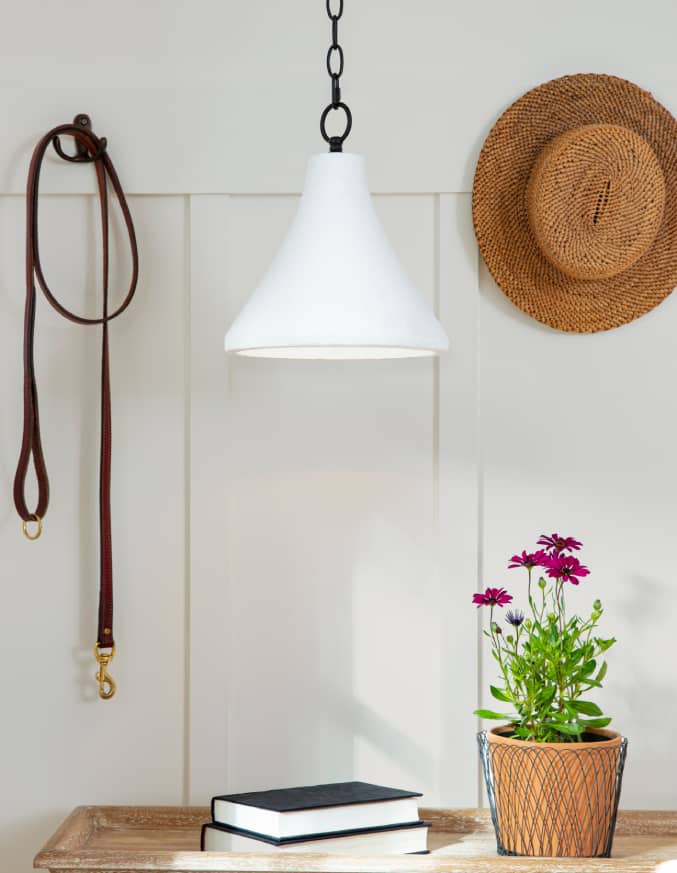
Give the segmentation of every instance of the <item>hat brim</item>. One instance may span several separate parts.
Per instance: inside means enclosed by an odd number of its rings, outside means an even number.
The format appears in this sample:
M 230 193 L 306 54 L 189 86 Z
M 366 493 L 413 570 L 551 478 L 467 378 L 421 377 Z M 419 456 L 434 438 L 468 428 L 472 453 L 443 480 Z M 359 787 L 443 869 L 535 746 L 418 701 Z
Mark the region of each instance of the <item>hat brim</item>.
M 486 138 L 477 165 L 473 187 L 473 220 L 480 251 L 495 281 L 516 306 L 544 324 L 563 331 L 587 333 L 611 329 L 636 319 L 658 305 L 677 286 L 677 121 L 652 95 L 631 82 L 603 74 L 579 74 L 555 79 L 527 92 L 503 113 Z M 666 195 L 664 216 L 657 235 L 644 255 L 630 268 L 610 278 L 597 280 L 577 280 L 557 270 L 545 257 L 531 232 L 527 211 L 526 192 L 531 169 L 543 146 L 555 136 L 582 125 L 605 123 L 624 126 L 641 135 L 652 148 L 663 170 Z

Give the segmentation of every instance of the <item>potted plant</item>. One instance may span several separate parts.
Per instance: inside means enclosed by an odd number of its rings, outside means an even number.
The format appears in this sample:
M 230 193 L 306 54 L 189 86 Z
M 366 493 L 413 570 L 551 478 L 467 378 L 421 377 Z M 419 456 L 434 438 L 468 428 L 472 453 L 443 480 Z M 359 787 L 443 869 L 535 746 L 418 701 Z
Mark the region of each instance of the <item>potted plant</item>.
M 503 613 L 514 599 L 504 588 L 488 588 L 472 597 L 478 608 L 488 607 L 488 628 L 484 630 L 501 677 L 499 684 L 490 686 L 491 695 L 504 705 L 502 713 L 481 708 L 474 713 L 481 718 L 507 720 L 508 724 L 477 734 L 499 854 L 560 857 L 609 857 L 611 850 L 627 744 L 626 739 L 607 727 L 611 720 L 589 696 L 601 687 L 608 667 L 604 655 L 616 640 L 598 635 L 598 625 L 604 610 L 596 599 L 587 618 L 567 612 L 566 601 L 569 586 L 577 584 L 590 573 L 575 554 L 583 546 L 576 538 L 541 535 L 535 551 L 513 555 L 508 569 L 522 569 L 526 572 L 525 610 L 512 607 Z

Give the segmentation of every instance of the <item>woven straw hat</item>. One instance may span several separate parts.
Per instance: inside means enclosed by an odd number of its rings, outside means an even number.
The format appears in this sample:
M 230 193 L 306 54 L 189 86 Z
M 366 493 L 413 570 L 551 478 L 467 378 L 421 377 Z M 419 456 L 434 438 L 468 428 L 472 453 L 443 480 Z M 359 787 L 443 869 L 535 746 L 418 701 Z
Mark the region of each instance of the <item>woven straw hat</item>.
M 660 303 L 677 285 L 677 121 L 652 95 L 627 81 L 607 75 L 581 74 L 555 79 L 526 93 L 499 118 L 482 146 L 473 187 L 473 219 L 481 254 L 498 285 L 520 309 L 542 322 L 563 331 L 592 332 L 614 328 L 639 317 Z

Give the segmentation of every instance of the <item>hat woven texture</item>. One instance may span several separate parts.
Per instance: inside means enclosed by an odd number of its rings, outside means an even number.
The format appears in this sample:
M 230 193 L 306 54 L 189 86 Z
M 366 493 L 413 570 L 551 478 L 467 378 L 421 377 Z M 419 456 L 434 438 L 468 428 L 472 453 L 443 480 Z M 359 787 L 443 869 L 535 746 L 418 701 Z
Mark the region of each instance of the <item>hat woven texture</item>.
M 477 166 L 473 188 L 473 220 L 480 251 L 497 284 L 518 307 L 541 322 L 559 330 L 585 333 L 611 329 L 640 317 L 661 302 L 677 284 L 677 121 L 652 95 L 632 83 L 609 75 L 580 74 L 552 80 L 524 94 L 499 118 L 484 143 Z

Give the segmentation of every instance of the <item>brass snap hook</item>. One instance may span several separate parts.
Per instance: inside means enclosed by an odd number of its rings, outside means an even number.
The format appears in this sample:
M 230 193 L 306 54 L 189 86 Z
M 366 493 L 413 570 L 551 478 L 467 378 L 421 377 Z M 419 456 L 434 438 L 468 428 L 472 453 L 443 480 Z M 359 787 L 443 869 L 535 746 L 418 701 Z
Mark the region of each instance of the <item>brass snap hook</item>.
M 24 536 L 30 541 L 35 541 L 41 536 L 43 527 L 41 518 L 35 514 L 33 520 L 22 520 L 22 528 Z M 35 532 L 31 533 L 28 528 L 29 521 L 35 521 L 37 524 L 37 528 Z
M 115 655 L 115 645 L 113 644 L 108 652 L 101 651 L 98 641 L 94 647 L 94 651 L 95 657 L 99 665 L 99 669 L 95 675 L 96 680 L 99 684 L 99 695 L 101 699 L 107 700 L 113 697 L 116 691 L 116 684 L 109 674 L 107 669 L 108 665 Z

